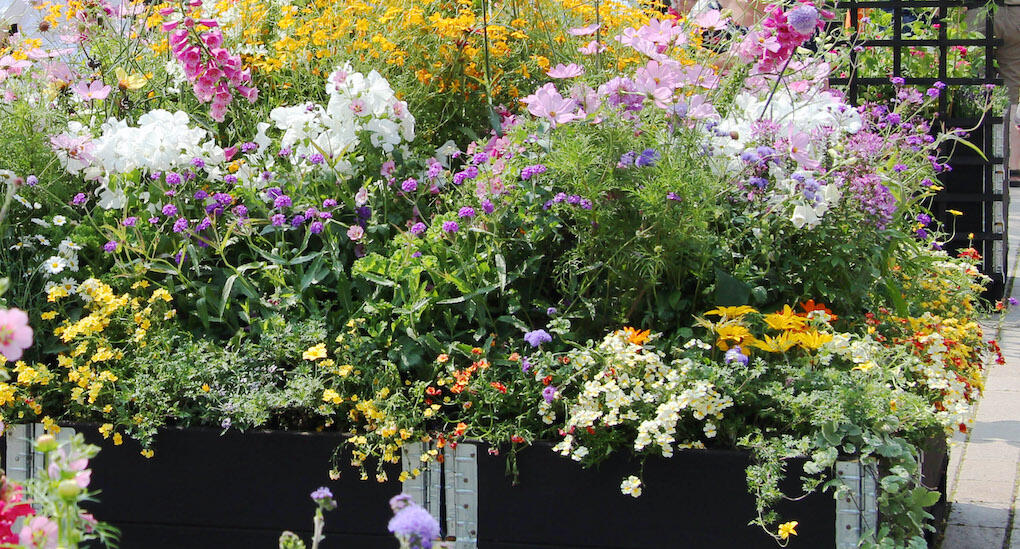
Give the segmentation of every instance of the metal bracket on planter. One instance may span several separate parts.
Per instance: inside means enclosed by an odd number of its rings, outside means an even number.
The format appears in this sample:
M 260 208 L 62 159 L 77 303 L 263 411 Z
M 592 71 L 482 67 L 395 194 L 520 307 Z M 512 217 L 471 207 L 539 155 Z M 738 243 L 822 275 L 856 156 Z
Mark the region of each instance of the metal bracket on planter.
M 44 455 L 35 451 L 34 442 L 37 437 L 46 431 L 41 423 L 21 424 L 9 425 L 4 435 L 6 461 L 7 465 L 6 472 L 7 477 L 14 481 L 23 482 L 35 477 L 37 471 L 46 466 Z M 60 443 L 71 439 L 76 432 L 72 429 L 64 426 L 56 436 Z
M 439 517 L 441 513 L 442 481 L 441 466 L 435 460 L 431 460 L 427 463 L 422 462 L 421 457 L 430 450 L 430 446 L 425 443 L 408 444 L 403 447 L 401 460 L 402 470 L 409 473 L 415 469 L 419 469 L 422 473 L 416 477 L 410 477 L 401 484 L 403 492 L 412 496 L 415 502 L 419 504 L 435 517 Z
M 477 445 L 469 443 L 459 443 L 455 448 L 445 447 L 445 456 L 446 524 L 448 534 L 455 536 L 456 540 L 455 549 L 476 549 L 478 539 L 478 500 Z
M 836 474 L 847 489 L 836 502 L 836 549 L 855 549 L 869 532 L 874 532 L 877 527 L 878 517 L 876 475 L 874 466 L 866 466 L 857 461 L 838 461 L 836 465 Z

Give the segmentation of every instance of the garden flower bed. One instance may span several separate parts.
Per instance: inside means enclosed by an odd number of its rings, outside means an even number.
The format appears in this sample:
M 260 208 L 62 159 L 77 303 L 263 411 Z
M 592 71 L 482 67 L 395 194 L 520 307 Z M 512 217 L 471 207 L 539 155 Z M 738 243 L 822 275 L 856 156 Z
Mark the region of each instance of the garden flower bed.
M 636 8 L 617 2 L 343 3 L 270 4 L 193 2 L 117 8 L 98 3 L 51 5 L 38 32 L 70 43 L 57 47 L 22 34 L 0 50 L 0 158 L 7 159 L 0 224 L 2 275 L 0 415 L 5 423 L 39 422 L 55 434 L 65 422 L 94 422 L 88 438 L 107 447 L 94 462 L 98 517 L 124 527 L 125 540 L 154 538 L 158 517 L 189 516 L 178 536 L 262 535 L 293 524 L 267 503 L 242 521 L 225 500 L 165 498 L 162 508 L 134 503 L 183 483 L 233 474 L 250 479 L 228 496 L 247 502 L 305 494 L 332 474 L 344 517 L 333 532 L 360 544 L 381 543 L 391 481 L 411 482 L 465 441 L 479 441 L 515 460 L 522 479 L 537 482 L 569 465 L 582 486 L 555 490 L 603 503 L 627 499 L 654 535 L 671 525 L 658 514 L 669 497 L 682 498 L 693 517 L 706 521 L 739 493 L 741 516 L 717 517 L 734 543 L 815 545 L 828 537 L 828 507 L 784 503 L 784 496 L 848 497 L 833 471 L 842 455 L 878 472 L 880 522 L 861 532 L 866 544 L 919 548 L 939 493 L 923 484 L 921 448 L 962 428 L 998 348 L 977 325 L 986 278 L 976 270 L 977 250 L 950 255 L 941 249 L 951 236 L 926 210 L 947 167 L 937 151 L 960 136 L 936 130 L 924 117 L 943 86 L 917 91 L 893 79 L 891 101 L 852 106 L 825 79 L 841 62 L 825 7 L 799 1 L 769 6 L 754 28 L 738 30 L 718 10 L 689 15 Z M 490 490 L 479 493 L 479 544 L 541 545 L 540 531 L 516 537 L 501 505 L 549 498 L 547 486 L 510 492 L 492 479 L 501 467 L 487 453 L 476 460 Z M 315 459 L 272 497 L 254 482 L 288 467 L 248 468 L 262 452 Z M 549 509 L 568 523 L 554 543 L 590 547 L 599 529 L 582 532 L 581 513 Z M 418 466 L 395 469 L 409 448 L 428 444 Z M 65 490 L 69 503 L 91 485 L 74 459 L 77 488 Z M 94 536 L 77 514 L 55 528 Z M 225 462 L 200 458 L 202 446 L 217 447 Z M 268 435 L 263 430 L 323 432 L 333 435 Z M 333 497 L 316 492 L 319 519 Z M 699 524 L 676 539 L 694 544 Z M 40 513 L 37 536 L 53 537 Z M 698 473 L 718 466 L 719 479 Z

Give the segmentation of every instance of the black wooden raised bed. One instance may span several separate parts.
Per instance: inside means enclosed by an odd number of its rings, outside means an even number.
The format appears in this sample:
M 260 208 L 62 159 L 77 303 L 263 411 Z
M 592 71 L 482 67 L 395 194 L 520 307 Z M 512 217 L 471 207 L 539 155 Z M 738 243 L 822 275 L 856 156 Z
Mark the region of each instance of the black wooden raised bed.
M 345 466 L 338 481 L 329 480 L 332 454 L 341 441 L 337 433 L 245 432 L 198 429 L 165 429 L 158 435 L 155 458 L 147 459 L 139 455 L 139 445 L 127 439 L 121 447 L 101 438 L 94 425 L 73 425 L 89 442 L 103 447 L 92 463 L 92 486 L 100 490 L 99 501 L 88 507 L 97 517 L 122 529 L 122 549 L 275 548 L 281 531 L 292 530 L 309 539 L 314 506 L 308 494 L 318 486 L 329 486 L 341 504 L 339 510 L 327 514 L 325 548 L 396 548 L 386 528 L 391 513 L 387 500 L 402 490 L 400 482 L 361 481 L 358 471 Z M 672 459 L 651 458 L 643 465 L 643 495 L 636 499 L 620 493 L 620 481 L 641 466 L 622 453 L 588 470 L 540 445 L 520 449 L 516 457 L 516 473 L 509 474 L 507 451 L 495 455 L 480 445 L 471 453 L 448 454 L 443 473 L 447 484 L 472 493 L 475 518 L 470 535 L 481 549 L 618 549 L 659 548 L 769 549 L 777 546 L 761 529 L 747 524 L 755 516 L 754 501 L 746 488 L 745 470 L 750 458 L 746 452 L 714 450 L 678 451 Z M 778 506 L 783 519 L 800 523 L 789 547 L 835 548 L 835 503 L 830 493 L 816 494 Z M 449 521 L 448 534 L 456 535 L 459 506 L 463 503 L 448 485 L 437 497 L 441 524 Z M 926 484 L 944 489 L 945 457 L 936 449 L 926 461 Z M 799 495 L 802 460 L 790 460 L 784 492 Z M 468 456 L 475 469 L 470 485 L 450 472 L 450 468 Z M 399 477 L 397 468 L 388 471 L 391 480 Z

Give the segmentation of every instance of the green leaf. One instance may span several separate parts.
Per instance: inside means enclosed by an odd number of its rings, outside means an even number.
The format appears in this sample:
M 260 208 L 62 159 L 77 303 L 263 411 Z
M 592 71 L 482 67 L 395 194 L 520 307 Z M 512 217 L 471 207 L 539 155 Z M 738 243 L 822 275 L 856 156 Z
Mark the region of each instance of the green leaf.
M 494 257 L 499 281 L 499 285 L 501 290 L 505 290 L 507 283 L 507 272 L 505 259 L 502 255 L 497 253 Z
M 728 273 L 716 267 L 715 272 L 716 276 L 715 299 L 717 305 L 724 306 L 734 306 L 743 305 L 748 304 L 752 289 L 747 284 Z

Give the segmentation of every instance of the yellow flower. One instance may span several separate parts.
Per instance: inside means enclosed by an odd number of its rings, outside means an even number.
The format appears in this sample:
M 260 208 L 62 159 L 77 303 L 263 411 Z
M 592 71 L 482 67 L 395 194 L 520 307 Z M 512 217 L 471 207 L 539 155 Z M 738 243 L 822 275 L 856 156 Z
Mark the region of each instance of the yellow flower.
M 326 347 L 324 343 L 320 343 L 306 350 L 303 354 L 303 359 L 313 361 L 321 359 L 326 358 L 327 354 Z
M 715 330 L 717 334 L 717 346 L 724 351 L 730 349 L 730 344 L 739 345 L 746 340 L 753 340 L 753 337 L 747 328 L 739 324 L 725 324 L 716 326 Z
M 129 75 L 122 67 L 118 67 L 114 70 L 118 81 L 118 87 L 123 90 L 136 90 L 146 86 L 147 80 L 143 75 L 135 73 Z
M 792 535 L 797 535 L 795 528 L 800 524 L 796 521 L 791 521 L 779 525 L 779 534 L 780 538 L 784 540 L 788 539 Z
M 110 423 L 106 423 L 101 425 L 98 430 L 101 435 L 105 439 L 109 438 L 111 433 L 113 429 L 113 425 Z
M 706 312 L 705 315 L 718 315 L 727 318 L 738 318 L 753 312 L 757 312 L 755 308 L 745 305 L 740 306 L 718 307 Z
M 123 438 L 121 434 L 119 433 L 114 433 L 113 436 L 113 443 L 118 446 L 122 444 L 123 442 Z
M 874 361 L 868 361 L 856 366 L 851 370 L 856 370 L 860 371 L 867 372 L 878 366 Z
M 833 335 L 829 333 L 819 332 L 815 329 L 812 329 L 808 331 L 796 333 L 792 336 L 796 343 L 806 350 L 814 350 L 833 339 Z
M 765 351 L 775 353 L 784 353 L 797 344 L 797 342 L 794 337 L 794 333 L 789 331 L 785 331 L 778 336 L 774 338 L 765 334 L 765 340 L 752 340 L 750 344 Z
M 41 314 L 41 318 L 44 320 L 50 320 L 54 319 L 57 315 L 57 311 L 48 311 Z
M 339 404 L 343 402 L 343 398 L 333 389 L 324 389 L 322 400 L 334 404 Z
M 789 305 L 784 305 L 783 309 L 775 313 L 768 314 L 764 316 L 764 321 L 772 328 L 776 330 L 803 330 L 806 324 L 806 319 L 796 314 Z
M 650 330 L 640 330 L 630 327 L 625 327 L 623 330 L 624 334 L 629 342 L 635 345 L 640 346 L 647 341 L 650 335 Z
M 153 457 L 154 455 L 154 451 L 150 449 L 143 449 L 145 450 L 141 450 L 140 454 L 146 458 L 149 459 Z
M 955 216 L 962 216 L 963 212 L 953 209 L 947 209 L 946 211 L 951 214 Z

